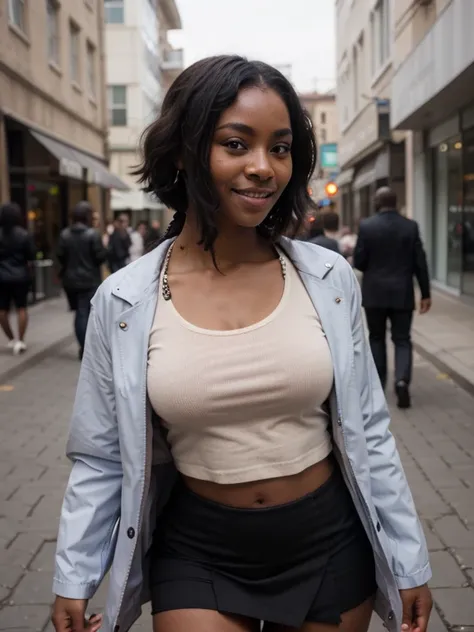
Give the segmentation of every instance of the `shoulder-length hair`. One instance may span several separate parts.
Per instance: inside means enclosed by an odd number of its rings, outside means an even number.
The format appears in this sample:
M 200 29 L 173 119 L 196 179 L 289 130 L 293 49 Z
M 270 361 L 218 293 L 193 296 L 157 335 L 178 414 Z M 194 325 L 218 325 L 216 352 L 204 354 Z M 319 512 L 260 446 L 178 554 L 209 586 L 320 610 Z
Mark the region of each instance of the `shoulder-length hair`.
M 219 211 L 219 201 L 210 170 L 210 154 L 215 128 L 222 113 L 234 103 L 241 89 L 253 87 L 267 87 L 273 90 L 282 98 L 288 110 L 293 134 L 292 153 L 293 171 L 288 185 L 259 230 L 273 240 L 284 234 L 296 234 L 308 210 L 313 204 L 308 192 L 308 185 L 316 164 L 316 145 L 311 119 L 303 107 L 291 83 L 276 69 L 262 62 L 248 60 L 239 56 L 222 55 L 204 59 L 187 68 L 174 82 L 165 97 L 159 118 L 146 129 L 142 138 L 143 161 L 135 172 L 146 191 L 155 195 L 163 204 L 176 211 L 164 238 L 176 236 L 182 231 L 190 199 L 196 211 L 203 246 L 212 252 L 217 233 L 217 215 Z M 183 165 L 182 171 L 178 171 L 178 162 Z

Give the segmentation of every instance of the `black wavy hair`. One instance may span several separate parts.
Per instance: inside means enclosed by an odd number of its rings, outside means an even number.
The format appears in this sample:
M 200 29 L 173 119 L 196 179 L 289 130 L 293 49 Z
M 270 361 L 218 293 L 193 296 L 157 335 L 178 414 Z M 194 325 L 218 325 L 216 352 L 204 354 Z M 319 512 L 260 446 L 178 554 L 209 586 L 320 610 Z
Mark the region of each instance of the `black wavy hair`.
M 282 98 L 288 109 L 293 134 L 292 151 L 293 171 L 290 181 L 269 215 L 259 227 L 260 232 L 272 239 L 288 233 L 294 236 L 300 228 L 307 211 L 314 206 L 308 192 L 308 184 L 315 167 L 317 151 L 311 119 L 301 104 L 297 94 L 289 81 L 276 69 L 262 62 L 249 60 L 235 55 L 223 55 L 206 58 L 187 68 L 173 83 L 165 97 L 159 118 L 146 129 L 142 138 L 143 161 L 134 172 L 147 193 L 152 193 L 165 205 L 175 210 L 175 214 L 162 240 L 179 235 L 185 223 L 189 200 L 193 200 L 201 233 L 201 244 L 213 253 L 213 245 L 218 233 L 216 218 L 219 210 L 219 202 L 210 171 L 210 154 L 215 128 L 222 113 L 234 103 L 241 89 L 253 87 L 267 87 L 273 90 Z M 177 163 L 182 162 L 182 171 L 178 170 Z

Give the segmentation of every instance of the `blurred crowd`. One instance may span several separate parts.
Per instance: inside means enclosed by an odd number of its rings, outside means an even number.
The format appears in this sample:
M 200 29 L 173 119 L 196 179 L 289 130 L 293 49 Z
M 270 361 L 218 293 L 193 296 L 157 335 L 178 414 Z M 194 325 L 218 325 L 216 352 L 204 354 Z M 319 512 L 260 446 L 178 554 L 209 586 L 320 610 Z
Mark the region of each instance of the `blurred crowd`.
M 340 218 L 337 213 L 332 211 L 319 214 L 311 218 L 306 238 L 309 242 L 319 245 L 334 251 L 345 257 L 352 265 L 353 261 L 353 255 L 357 240 L 357 234 L 353 232 L 346 226 L 340 226 Z

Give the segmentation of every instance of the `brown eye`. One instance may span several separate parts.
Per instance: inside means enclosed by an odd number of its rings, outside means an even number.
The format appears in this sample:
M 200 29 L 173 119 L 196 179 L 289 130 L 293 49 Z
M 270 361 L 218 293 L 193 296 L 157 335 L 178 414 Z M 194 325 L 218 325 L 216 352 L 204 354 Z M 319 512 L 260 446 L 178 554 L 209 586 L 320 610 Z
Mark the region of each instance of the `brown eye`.
M 281 156 L 283 156 L 291 152 L 291 147 L 285 144 L 281 144 L 276 146 L 273 150 L 273 152 Z
M 243 150 L 245 149 L 245 147 L 241 141 L 235 140 L 231 140 L 224 143 L 224 146 L 234 151 Z

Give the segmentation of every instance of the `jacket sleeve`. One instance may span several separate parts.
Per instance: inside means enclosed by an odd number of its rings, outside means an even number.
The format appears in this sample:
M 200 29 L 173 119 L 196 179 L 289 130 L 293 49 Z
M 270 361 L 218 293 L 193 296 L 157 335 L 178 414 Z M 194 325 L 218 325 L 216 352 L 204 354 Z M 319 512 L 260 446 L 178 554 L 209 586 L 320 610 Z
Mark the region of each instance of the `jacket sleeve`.
M 425 252 L 422 241 L 420 236 L 418 224 L 415 221 L 415 239 L 414 262 L 414 273 L 417 279 L 422 297 L 423 299 L 430 298 L 430 282 L 427 261 Z
M 106 248 L 103 243 L 101 235 L 96 231 L 94 230 L 92 241 L 93 250 L 93 254 L 95 261 L 99 266 L 106 262 L 108 253 Z
M 72 418 L 67 454 L 73 464 L 62 507 L 58 537 L 53 592 L 59 596 L 75 599 L 90 599 L 94 594 L 110 565 L 115 546 L 114 533 L 120 515 L 122 471 L 110 352 L 94 303 L 94 298 L 87 333 L 85 348 Z
M 59 239 L 56 255 L 58 261 L 62 269 L 64 269 L 66 265 L 66 253 L 65 240 L 63 235 L 61 235 Z
M 384 394 L 366 336 L 362 317 L 360 287 L 354 274 L 351 270 L 351 316 L 354 353 L 355 372 L 358 383 L 369 462 L 372 498 L 380 523 L 391 542 L 393 554 L 393 571 L 400 589 L 407 589 L 425 584 L 432 577 L 425 538 L 397 449 L 395 440 L 389 428 L 390 416 Z
M 368 263 L 368 252 L 367 248 L 365 234 L 364 236 L 365 231 L 361 223 L 359 230 L 357 241 L 354 249 L 353 256 L 353 263 L 354 267 L 362 272 L 366 270 Z

